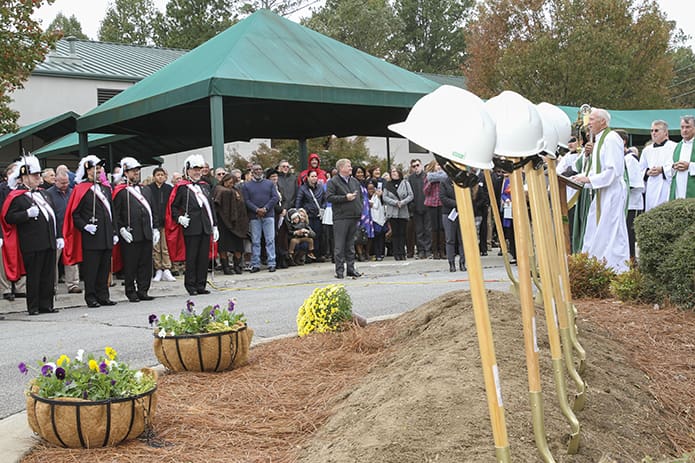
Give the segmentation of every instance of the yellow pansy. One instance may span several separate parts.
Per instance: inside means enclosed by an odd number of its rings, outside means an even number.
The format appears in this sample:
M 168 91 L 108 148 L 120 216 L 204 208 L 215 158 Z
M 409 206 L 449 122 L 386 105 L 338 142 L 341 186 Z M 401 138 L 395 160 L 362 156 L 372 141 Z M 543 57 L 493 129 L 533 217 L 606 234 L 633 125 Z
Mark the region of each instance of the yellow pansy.
M 60 356 L 56 362 L 57 366 L 62 366 L 64 362 L 65 364 L 70 363 L 70 358 L 64 354 Z
M 112 360 L 116 358 L 117 352 L 111 347 L 107 346 L 105 349 L 105 354 Z
M 98 364 L 95 359 L 91 359 L 90 361 L 89 359 L 89 368 L 94 371 L 97 371 L 99 367 L 98 368 Z

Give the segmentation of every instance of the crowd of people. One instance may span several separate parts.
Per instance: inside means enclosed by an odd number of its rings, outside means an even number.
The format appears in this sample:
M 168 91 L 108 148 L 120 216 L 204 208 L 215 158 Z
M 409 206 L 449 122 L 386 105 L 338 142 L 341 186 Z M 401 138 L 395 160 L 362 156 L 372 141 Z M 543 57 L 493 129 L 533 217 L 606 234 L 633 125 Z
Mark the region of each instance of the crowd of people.
M 412 259 L 447 259 L 449 272 L 466 271 L 453 183 L 435 160 L 425 164 L 413 158 L 406 173 L 397 165 L 382 173 L 380 167 L 353 166 L 349 159 L 340 159 L 332 169 L 323 170 L 318 154 L 310 154 L 308 168 L 296 174 L 286 159 L 273 166 L 249 165 L 246 171 L 217 167 L 213 171 L 200 154 L 185 159 L 183 172 L 170 175 L 161 167 L 155 168 L 150 178 L 141 180 L 141 164 L 131 156 L 121 160 L 108 179 L 101 159 L 91 155 L 81 159 L 74 173 L 65 165 L 42 170 L 36 157 L 27 156 L 9 166 L 0 185 L 0 257 L 0 288 L 4 298 L 26 297 L 29 315 L 58 311 L 53 303 L 58 283 L 65 283 L 68 293 L 83 293 L 88 307 L 114 305 L 109 293 L 115 274 L 122 279 L 129 302 L 153 299 L 148 293 L 152 281 L 175 281 L 180 274 L 189 295 L 207 294 L 207 271 L 219 270 L 226 274 L 275 270 L 329 260 L 335 264 L 335 278 L 361 277 L 355 262 Z M 653 121 L 650 142 L 642 151 L 628 145 L 627 133 L 610 129 L 610 113 L 594 108 L 589 119 L 591 138 L 580 148 L 576 138 L 569 139 L 569 152 L 558 160 L 557 170 L 581 188 L 567 191 L 573 249 L 603 258 L 619 272 L 636 253 L 633 225 L 635 216 L 673 198 L 695 197 L 695 153 L 692 148 L 695 118 L 685 115 L 681 121 L 682 142 L 668 141 L 668 125 L 663 121 Z M 491 194 L 481 170 L 473 196 L 480 256 L 484 256 L 505 239 L 513 264 L 515 252 L 509 175 L 494 169 Z M 493 206 L 499 210 L 503 229 L 499 235 L 490 219 Z

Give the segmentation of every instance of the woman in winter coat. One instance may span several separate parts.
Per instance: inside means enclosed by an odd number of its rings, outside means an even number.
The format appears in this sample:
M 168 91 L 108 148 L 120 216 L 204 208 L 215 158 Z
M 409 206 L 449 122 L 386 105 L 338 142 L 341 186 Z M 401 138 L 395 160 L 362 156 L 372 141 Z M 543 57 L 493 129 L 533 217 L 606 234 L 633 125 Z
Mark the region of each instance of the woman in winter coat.
M 390 174 L 391 180 L 386 183 L 383 195 L 382 200 L 386 208 L 386 216 L 391 225 L 392 233 L 392 237 L 393 253 L 395 260 L 405 260 L 406 256 L 405 252 L 406 234 L 407 225 L 409 217 L 408 204 L 413 201 L 414 195 L 409 182 L 404 181 L 401 170 L 396 167 L 392 167 Z
M 217 243 L 224 274 L 234 273 L 239 274 L 243 273 L 242 266 L 242 254 L 244 250 L 244 239 L 248 236 L 249 224 L 245 203 L 240 191 L 234 187 L 237 181 L 236 175 L 225 174 L 215 192 L 214 202 L 219 224 L 220 238 Z M 230 270 L 228 258 L 228 253 L 233 254 L 233 266 Z

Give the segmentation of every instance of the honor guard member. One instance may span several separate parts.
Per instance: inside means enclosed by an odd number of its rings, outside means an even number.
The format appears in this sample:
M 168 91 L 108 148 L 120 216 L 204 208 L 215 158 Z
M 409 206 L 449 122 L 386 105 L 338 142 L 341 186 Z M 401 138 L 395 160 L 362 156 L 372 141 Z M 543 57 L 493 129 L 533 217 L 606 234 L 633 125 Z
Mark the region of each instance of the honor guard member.
M 4 241 L 4 267 L 9 280 L 17 281 L 22 275 L 26 275 L 26 299 L 29 315 L 57 312 L 53 305 L 55 287 L 56 251 L 64 246 L 61 231 L 56 228 L 56 217 L 48 196 L 41 190 L 36 190 L 41 184 L 41 169 L 38 159 L 33 156 L 26 156 L 19 162 L 19 166 L 8 179 L 8 184 L 12 190 L 3 204 L 1 219 Z M 17 185 L 17 179 L 21 177 L 22 185 Z
M 202 172 L 205 162 L 201 155 L 191 155 L 184 161 L 185 179 L 175 185 L 169 200 L 169 204 L 166 211 L 166 237 L 171 260 L 176 261 L 185 260 L 185 273 L 184 286 L 190 295 L 207 294 L 206 283 L 208 260 L 216 254 L 213 249 L 214 243 L 219 239 L 219 234 L 216 224 L 214 206 L 211 196 L 210 185 L 201 180 Z
M 104 161 L 93 155 L 88 155 L 80 161 L 75 177 L 76 184 L 67 206 L 63 227 L 63 235 L 66 239 L 63 257 L 65 265 L 73 265 L 82 261 L 82 274 L 85 286 L 85 300 L 88 307 L 110 306 L 117 304 L 110 299 L 108 279 L 111 265 L 112 250 L 118 239 L 110 188 L 100 183 L 99 179 Z
M 124 183 L 118 183 L 114 189 L 113 199 L 116 221 L 119 225 L 120 242 L 119 243 L 122 260 L 122 267 L 125 283 L 125 292 L 130 303 L 155 299 L 147 294 L 149 289 L 152 276 L 152 253 L 153 243 L 157 243 L 160 238 L 160 233 L 154 226 L 156 219 L 152 201 L 151 190 L 140 185 L 141 164 L 134 158 L 126 157 L 120 161 Z

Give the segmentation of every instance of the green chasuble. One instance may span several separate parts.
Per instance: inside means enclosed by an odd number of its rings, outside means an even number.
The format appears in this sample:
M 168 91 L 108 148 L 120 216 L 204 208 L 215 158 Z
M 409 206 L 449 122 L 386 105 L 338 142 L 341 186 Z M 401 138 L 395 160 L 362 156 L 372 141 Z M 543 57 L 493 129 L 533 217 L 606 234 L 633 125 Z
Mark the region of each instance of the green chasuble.
M 690 175 L 686 170 L 687 177 L 686 192 L 685 198 L 695 198 L 695 176 Z M 674 163 L 678 162 L 680 158 L 681 149 L 683 145 L 683 141 L 680 141 L 677 145 L 674 151 L 673 158 Z M 673 176 L 673 177 L 671 182 L 669 200 L 675 199 L 676 189 L 676 180 L 677 174 Z M 690 162 L 695 162 L 695 144 L 691 151 Z

